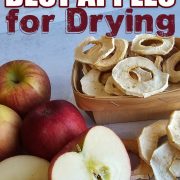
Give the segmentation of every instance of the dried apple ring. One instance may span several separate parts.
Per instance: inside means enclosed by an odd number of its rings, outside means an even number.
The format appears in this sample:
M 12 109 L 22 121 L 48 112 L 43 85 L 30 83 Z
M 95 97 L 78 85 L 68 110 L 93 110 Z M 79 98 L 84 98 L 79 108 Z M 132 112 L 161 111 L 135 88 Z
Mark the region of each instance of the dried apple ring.
M 164 56 L 162 57 L 166 60 L 171 57 L 171 56 L 179 51 L 179 50 L 176 46 L 175 44 L 173 48 L 173 49 L 167 54 Z
M 174 177 L 179 178 L 180 178 L 180 153 L 179 153 L 177 154 L 176 154 L 170 167 L 169 170 L 172 174 Z
M 120 96 L 125 94 L 121 91 L 121 90 L 117 88 L 112 77 L 113 76 L 110 76 L 107 81 L 105 85 L 105 92 L 106 92 L 111 95 L 115 95 Z
M 131 49 L 132 45 L 132 42 L 129 42 L 129 46 L 128 47 L 126 56 L 128 57 L 132 57 L 139 56 L 138 54 L 131 50 L 132 48 Z
M 145 127 L 142 131 L 138 139 L 139 151 L 140 156 L 143 160 L 149 164 L 150 164 L 150 160 L 154 151 L 158 146 L 158 142 L 160 138 L 167 135 L 167 126 L 169 121 L 167 120 L 160 120 L 154 123 L 149 126 Z
M 142 35 L 137 35 L 134 39 L 132 43 L 131 50 L 139 54 L 144 55 L 154 55 L 152 54 L 159 55 L 165 55 L 169 53 L 173 48 L 175 43 L 175 38 L 173 37 L 166 38 L 150 34 L 140 34 Z
M 115 39 L 115 48 L 113 52 L 107 57 L 103 59 L 101 59 L 94 64 L 95 68 L 101 71 L 107 71 L 112 69 L 120 60 L 125 59 L 123 58 L 127 55 L 126 54 L 128 47 L 128 41 L 123 39 Z
M 135 52 L 134 53 L 131 49 L 132 44 L 133 43 L 129 42 L 129 47 L 128 48 L 126 57 L 134 57 L 139 56 L 139 54 Z M 156 60 L 155 59 L 155 56 L 153 55 L 140 55 L 143 57 L 150 59 L 152 61 Z
M 151 167 L 147 164 L 141 159 L 140 160 L 140 161 L 137 167 L 133 170 L 132 169 L 131 176 L 131 180 L 145 179 L 149 180 L 153 175 L 153 173 Z M 137 140 L 133 139 L 135 140 L 122 140 L 128 152 L 133 153 L 139 157 L 138 146 Z
M 169 75 L 166 73 L 164 73 L 157 69 L 153 62 L 146 58 L 140 56 L 138 57 L 133 57 L 127 58 L 119 62 L 114 68 L 112 72 L 112 76 L 118 88 L 119 88 L 128 95 L 131 95 L 139 97 L 143 97 L 145 98 L 158 93 L 162 92 L 168 87 L 168 83 Z M 148 81 L 143 81 L 139 79 L 138 80 L 131 77 L 130 72 L 137 67 L 143 68 L 152 73 L 152 79 Z
M 104 86 L 103 84 L 99 82 L 99 79 L 101 72 L 97 70 L 93 69 L 89 71 L 80 81 L 82 87 L 82 91 L 86 94 L 90 96 L 96 96 L 94 97 L 100 96 L 98 97 L 103 96 L 108 96 L 108 95 L 104 90 Z
M 107 57 L 110 53 L 112 53 L 115 47 L 114 44 L 114 38 L 109 37 L 105 36 L 103 36 L 98 40 L 97 40 L 93 37 L 89 37 L 87 38 L 76 47 L 75 52 L 75 60 L 80 62 L 82 63 L 89 64 L 93 64 L 102 59 Z M 84 51 L 84 48 L 90 44 L 95 44 L 95 46 L 94 46 L 87 51 Z
M 167 59 L 163 65 L 163 72 L 165 72 L 169 74 L 170 76 L 170 82 L 175 83 L 176 83 L 180 82 L 180 71 L 175 69 L 177 64 L 180 62 L 180 51 L 178 52 L 173 55 L 168 59 Z
M 167 129 L 169 141 L 174 147 L 180 150 L 180 111 L 175 111 L 171 116 L 169 125 L 168 125 Z
M 82 64 L 82 71 L 85 76 L 91 69 L 91 67 L 87 64 Z
M 154 63 L 157 68 L 162 71 L 162 64 L 163 60 L 164 60 L 162 56 L 156 56 L 155 62 Z
M 169 166 L 170 167 L 173 160 L 175 154 L 176 155 L 178 153 L 177 149 L 176 149 L 167 142 L 168 143 L 166 143 L 162 145 L 154 151 L 150 162 L 151 166 L 153 170 L 154 174 L 156 180 L 174 180 L 177 178 L 173 176 L 169 170 Z
M 104 85 L 105 85 L 108 79 L 111 75 L 113 73 L 109 72 L 102 72 L 100 76 L 100 82 Z

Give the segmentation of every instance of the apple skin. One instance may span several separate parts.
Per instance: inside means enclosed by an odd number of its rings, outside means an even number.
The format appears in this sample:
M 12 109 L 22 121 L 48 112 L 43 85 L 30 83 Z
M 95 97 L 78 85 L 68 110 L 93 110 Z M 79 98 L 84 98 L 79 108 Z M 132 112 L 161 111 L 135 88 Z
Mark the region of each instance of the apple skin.
M 83 117 L 74 105 L 64 100 L 55 100 L 46 103 L 37 107 L 25 117 L 22 127 L 21 135 L 23 144 L 25 148 L 30 154 L 44 158 L 50 160 L 68 143 L 87 129 L 85 121 Z
M 7 158 L 16 154 L 19 150 L 20 145 L 19 140 L 20 130 L 22 122 L 22 121 L 19 115 L 13 110 L 3 105 L 0 105 L 0 161 L 1 161 Z
M 87 129 L 79 135 L 73 139 L 62 148 L 56 155 L 52 160 L 51 162 L 53 165 L 53 162 L 55 162 L 57 158 L 65 153 L 70 152 L 81 152 L 81 151 L 83 147 L 84 141 L 87 134 L 91 128 Z
M 29 110 L 38 105 L 49 100 L 50 100 L 51 88 L 49 79 L 45 71 L 35 64 L 30 61 L 24 60 L 16 60 L 8 62 L 0 67 L 0 103 L 5 105 L 15 110 L 19 115 L 24 116 Z

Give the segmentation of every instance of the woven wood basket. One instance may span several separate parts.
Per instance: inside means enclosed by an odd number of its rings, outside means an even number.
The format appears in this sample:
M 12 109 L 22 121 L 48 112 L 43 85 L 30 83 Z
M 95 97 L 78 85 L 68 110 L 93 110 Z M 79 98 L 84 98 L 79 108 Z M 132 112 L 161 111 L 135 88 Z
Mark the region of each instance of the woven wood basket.
M 85 111 L 95 120 L 97 124 L 105 124 L 123 122 L 150 120 L 169 118 L 170 114 L 175 110 L 180 110 L 180 84 L 170 84 L 168 89 L 166 91 L 150 97 L 148 98 L 141 98 L 129 96 L 117 96 L 101 97 L 99 98 L 90 96 L 83 94 L 81 89 L 80 80 L 82 76 L 82 66 L 79 62 L 75 62 L 73 67 L 72 74 L 72 86 L 76 103 L 78 107 Z M 180 38 L 176 38 L 176 47 L 180 49 Z

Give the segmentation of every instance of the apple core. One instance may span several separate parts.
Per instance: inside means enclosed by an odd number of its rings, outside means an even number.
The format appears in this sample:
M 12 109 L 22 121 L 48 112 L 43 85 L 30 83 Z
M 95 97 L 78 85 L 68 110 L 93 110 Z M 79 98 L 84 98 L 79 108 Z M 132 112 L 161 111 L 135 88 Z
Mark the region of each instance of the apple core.
M 91 158 L 88 162 L 87 160 L 87 168 L 92 175 L 93 176 L 92 179 L 97 180 L 109 180 L 111 179 L 109 170 L 108 166 L 107 166 L 104 164 L 95 160 L 91 160 Z

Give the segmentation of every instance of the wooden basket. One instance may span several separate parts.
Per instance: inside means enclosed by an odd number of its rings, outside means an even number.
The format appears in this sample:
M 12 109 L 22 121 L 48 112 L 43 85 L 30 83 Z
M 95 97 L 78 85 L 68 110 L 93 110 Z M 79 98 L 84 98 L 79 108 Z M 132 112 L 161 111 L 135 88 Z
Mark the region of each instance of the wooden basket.
M 78 107 L 84 110 L 93 117 L 97 124 L 105 124 L 123 122 L 137 121 L 146 120 L 154 120 L 158 119 L 169 118 L 170 114 L 175 110 L 180 110 L 180 84 L 170 84 L 168 89 L 165 91 L 156 95 L 146 98 L 141 98 L 129 96 L 117 96 L 101 97 L 99 98 L 90 96 L 83 94 L 81 89 L 80 80 L 82 76 L 82 66 L 79 62 L 75 62 L 73 67 L 72 76 L 72 86 L 76 103 Z M 180 49 L 180 38 L 176 38 L 176 47 Z

